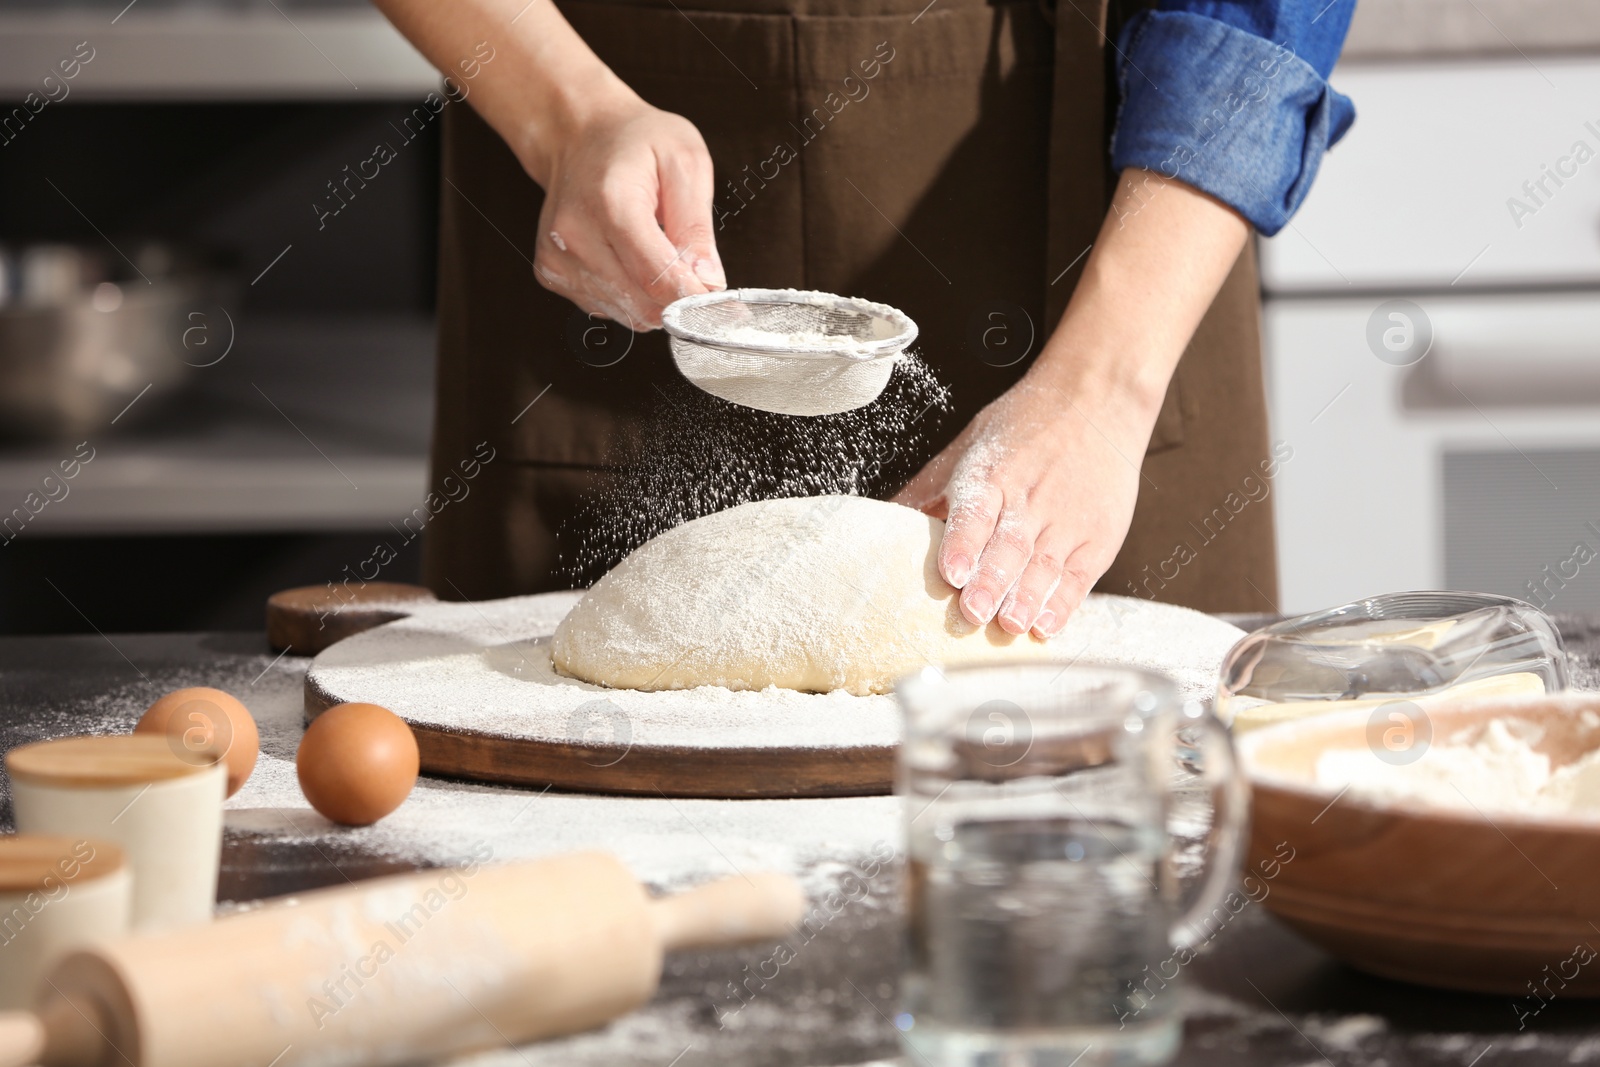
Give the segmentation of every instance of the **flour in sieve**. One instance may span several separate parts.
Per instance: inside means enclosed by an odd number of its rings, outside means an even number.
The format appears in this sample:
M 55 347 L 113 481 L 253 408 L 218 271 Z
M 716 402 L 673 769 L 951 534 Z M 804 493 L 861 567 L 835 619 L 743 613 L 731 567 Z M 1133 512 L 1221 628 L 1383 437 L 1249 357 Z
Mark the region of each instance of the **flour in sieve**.
M 890 379 L 896 359 L 889 357 L 874 360 L 776 355 L 750 351 L 727 351 L 673 340 L 673 357 L 682 375 L 707 393 L 757 411 L 795 416 L 817 417 L 858 409 L 873 402 Z
M 717 339 L 725 345 L 736 348 L 748 345 L 780 347 L 802 352 L 833 352 L 846 353 L 862 348 L 862 341 L 847 333 L 827 333 L 819 331 L 798 331 L 786 333 L 779 333 L 751 326 L 742 326 L 720 332 Z

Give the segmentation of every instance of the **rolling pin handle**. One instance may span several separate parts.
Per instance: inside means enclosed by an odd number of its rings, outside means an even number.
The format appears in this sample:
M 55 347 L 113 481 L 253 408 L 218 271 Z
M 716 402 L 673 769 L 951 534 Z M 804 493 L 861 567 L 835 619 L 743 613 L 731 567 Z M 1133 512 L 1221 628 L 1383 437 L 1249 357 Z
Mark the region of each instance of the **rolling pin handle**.
M 39 1018 L 30 1012 L 0 1012 L 0 1067 L 29 1067 L 37 1063 L 45 1048 L 45 1029 Z
M 730 877 L 651 902 L 651 909 L 664 951 L 693 947 L 718 947 L 787 937 L 805 913 L 806 899 L 803 890 L 792 877 L 772 872 L 760 872 L 749 875 Z
M 31 1064 L 37 1061 L 38 1067 L 99 1067 L 110 1062 L 111 1044 L 105 1035 L 109 1025 L 96 1003 L 87 998 L 57 991 L 43 1002 L 34 1021 L 42 1045 L 35 1053 L 36 1060 L 25 1061 Z M 13 1061 L 0 1054 L 0 1066 L 9 1067 Z M 130 1063 L 125 1056 L 117 1056 L 116 1061 Z

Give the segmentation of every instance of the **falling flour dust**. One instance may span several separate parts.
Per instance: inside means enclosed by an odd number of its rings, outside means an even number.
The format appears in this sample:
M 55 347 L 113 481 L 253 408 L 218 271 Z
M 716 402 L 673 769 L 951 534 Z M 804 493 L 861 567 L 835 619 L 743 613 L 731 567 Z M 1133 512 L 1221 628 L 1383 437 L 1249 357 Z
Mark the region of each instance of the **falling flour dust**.
M 910 353 L 898 360 L 888 386 L 877 400 L 862 408 L 833 415 L 798 417 L 749 410 L 705 393 L 684 381 L 666 388 L 648 430 L 646 451 L 583 501 L 576 515 L 559 533 L 561 575 L 578 585 L 588 585 L 649 538 L 693 519 L 757 499 L 837 494 L 874 495 L 893 489 L 920 466 L 926 433 L 950 407 L 950 391 L 921 359 Z

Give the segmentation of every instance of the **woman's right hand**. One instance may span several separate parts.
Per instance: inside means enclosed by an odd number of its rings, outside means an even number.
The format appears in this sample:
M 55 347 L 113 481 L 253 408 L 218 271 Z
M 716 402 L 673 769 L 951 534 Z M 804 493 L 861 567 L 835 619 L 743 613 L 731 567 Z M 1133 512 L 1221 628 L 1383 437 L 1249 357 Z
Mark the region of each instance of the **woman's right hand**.
M 630 92 L 596 109 L 545 149 L 533 175 L 546 190 L 533 269 L 540 283 L 588 312 L 603 315 L 638 331 L 658 328 L 664 306 L 681 297 L 727 287 L 724 272 L 716 247 L 712 222 L 713 164 L 699 131 L 686 118 L 653 107 Z
M 441 72 L 454 78 L 461 95 L 503 139 L 545 193 L 533 267 L 539 282 L 590 313 L 599 313 L 638 330 L 658 328 L 663 307 L 679 297 L 726 287 L 712 226 L 713 165 L 701 135 L 688 120 L 648 105 L 598 58 L 550 0 L 373 0 Z

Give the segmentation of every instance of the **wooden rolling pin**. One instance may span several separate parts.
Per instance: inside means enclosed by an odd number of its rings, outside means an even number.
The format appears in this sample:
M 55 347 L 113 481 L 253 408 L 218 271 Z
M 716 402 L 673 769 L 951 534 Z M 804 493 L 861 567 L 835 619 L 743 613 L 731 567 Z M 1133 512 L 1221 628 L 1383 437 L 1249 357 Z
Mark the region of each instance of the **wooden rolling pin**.
M 63 958 L 42 986 L 38 1014 L 0 1014 L 0 1067 L 233 1067 L 411 1063 L 589 1029 L 647 1002 L 657 988 L 664 951 L 784 937 L 804 913 L 804 895 L 792 878 L 771 873 L 732 878 L 653 901 L 618 859 L 603 853 L 581 853 L 512 865 L 433 870 L 323 890 L 201 926 L 120 940 Z

